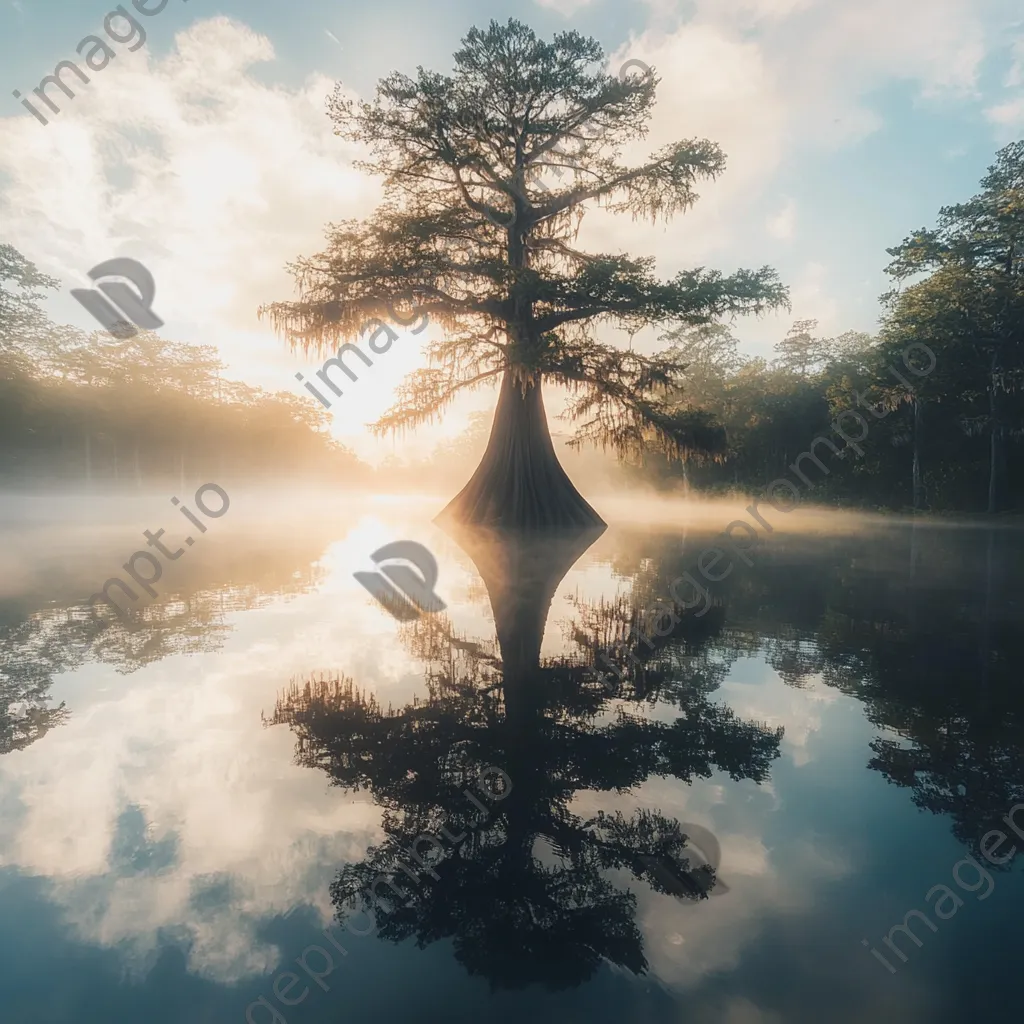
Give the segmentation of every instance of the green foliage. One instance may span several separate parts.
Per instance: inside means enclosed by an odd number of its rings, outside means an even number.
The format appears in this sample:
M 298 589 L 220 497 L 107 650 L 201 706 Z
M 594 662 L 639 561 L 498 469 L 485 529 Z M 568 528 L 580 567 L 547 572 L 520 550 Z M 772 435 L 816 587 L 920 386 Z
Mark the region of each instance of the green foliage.
M 420 69 L 416 79 L 395 72 L 379 83 L 374 101 L 356 103 L 337 90 L 328 109 L 339 136 L 367 145 L 372 157 L 361 166 L 383 177 L 388 200 L 366 220 L 331 227 L 325 252 L 293 264 L 300 301 L 274 303 L 261 310 L 293 346 L 325 352 L 356 335 L 368 318 L 387 316 L 393 295 L 416 295 L 420 312 L 446 332 L 428 348 L 432 366 L 410 376 L 389 413 L 375 426 L 379 432 L 398 431 L 434 419 L 460 392 L 507 374 L 524 388 L 545 379 L 565 386 L 572 399 L 567 416 L 580 424 L 575 443 L 591 441 L 633 456 L 653 447 L 671 456 L 721 451 L 724 436 L 702 416 L 676 408 L 664 398 L 680 377 L 677 360 L 646 356 L 596 341 L 595 329 L 605 323 L 631 331 L 668 322 L 698 325 L 728 315 L 759 311 L 785 304 L 786 292 L 769 268 L 726 275 L 704 268 L 681 272 L 668 282 L 654 277 L 654 260 L 609 253 L 587 253 L 574 246 L 588 204 L 657 221 L 688 209 L 697 200 L 697 184 L 722 174 L 726 159 L 715 143 L 697 138 L 669 144 L 635 167 L 620 162 L 622 144 L 645 137 L 658 79 L 653 72 L 621 80 L 603 71 L 604 53 L 596 42 L 569 31 L 544 42 L 518 20 L 468 32 L 451 76 Z
M 822 339 L 814 337 L 812 333 L 817 327 L 817 321 L 812 319 L 796 321 L 784 339 L 774 347 L 778 354 L 777 365 L 781 368 L 805 376 L 813 369 L 818 368 L 825 362 L 828 356 L 828 344 Z
M 888 271 L 900 282 L 924 272 L 936 286 L 926 291 L 927 305 L 897 296 L 894 329 L 898 338 L 933 341 L 949 358 L 946 377 L 954 367 L 964 372 L 964 400 L 957 416 L 961 427 L 970 436 L 987 436 L 989 443 L 987 510 L 991 513 L 1005 508 L 1009 499 L 1008 442 L 1024 433 L 1024 410 L 1019 395 L 1024 377 L 1024 140 L 1002 148 L 981 182 L 981 191 L 965 203 L 941 208 L 936 230 L 921 229 L 889 252 L 893 259 Z
M 50 331 L 49 322 L 37 305 L 44 294 L 41 289 L 58 287 L 56 280 L 40 273 L 34 265 L 9 244 L 0 244 L 0 352 L 9 357 L 14 351 L 34 353 L 44 346 Z
M 715 325 L 679 330 L 662 337 L 671 344 L 663 355 L 685 362 L 684 387 L 669 396 L 677 408 L 705 414 L 724 429 L 728 442 L 722 462 L 689 469 L 687 482 L 710 490 L 736 488 L 759 493 L 773 479 L 786 476 L 794 459 L 817 438 L 838 439 L 831 425 L 842 414 L 862 416 L 871 434 L 861 457 L 832 458 L 809 496 L 810 500 L 875 506 L 998 511 L 1024 503 L 1024 477 L 1017 445 L 1024 433 L 1024 141 L 1001 149 L 974 199 L 940 210 L 937 229 L 920 229 L 889 251 L 889 272 L 899 286 L 887 294 L 878 338 L 851 330 L 835 338 L 818 337 L 816 320 L 798 320 L 776 348 L 777 361 L 739 360 L 727 328 Z M 662 461 L 653 471 L 663 480 L 674 480 L 679 472 Z
M 110 477 L 140 485 L 148 478 L 203 474 L 218 479 L 342 470 L 351 480 L 366 475 L 368 469 L 326 433 L 326 416 L 315 404 L 286 392 L 272 394 L 221 377 L 222 366 L 213 348 L 173 342 L 147 331 L 126 340 L 52 324 L 40 305 L 44 289 L 58 286 L 10 246 L 0 244 L 0 477 L 22 480 L 58 479 L 64 482 Z

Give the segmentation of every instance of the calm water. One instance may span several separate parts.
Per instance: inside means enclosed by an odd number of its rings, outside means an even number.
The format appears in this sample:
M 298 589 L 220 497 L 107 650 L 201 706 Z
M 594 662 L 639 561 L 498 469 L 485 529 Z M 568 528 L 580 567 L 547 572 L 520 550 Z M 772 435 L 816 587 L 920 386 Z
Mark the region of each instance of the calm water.
M 5 502 L 0 552 L 0 1019 L 6 1024 L 353 1022 L 648 1022 L 750 1024 L 1002 1020 L 1019 1011 L 1024 855 L 995 867 L 978 850 L 991 829 L 1010 833 L 996 859 L 1018 838 L 1000 819 L 1024 797 L 1022 532 L 792 513 L 694 607 L 657 621 L 663 636 L 622 639 L 695 560 L 740 508 L 596 504 L 615 521 L 603 534 L 529 545 L 483 536 L 452 538 L 429 521 L 439 502 L 302 499 L 288 506 L 259 495 L 233 495 L 231 508 L 153 584 L 158 595 L 130 625 L 85 613 L 83 603 L 161 525 L 172 548 L 188 528 L 162 496 L 119 504 Z M 425 544 L 437 557 L 446 612 L 399 624 L 352 578 L 379 545 L 405 537 Z M 375 927 L 352 899 L 375 880 L 382 903 Z M 891 933 L 902 960 L 883 940 L 914 909 L 913 934 Z

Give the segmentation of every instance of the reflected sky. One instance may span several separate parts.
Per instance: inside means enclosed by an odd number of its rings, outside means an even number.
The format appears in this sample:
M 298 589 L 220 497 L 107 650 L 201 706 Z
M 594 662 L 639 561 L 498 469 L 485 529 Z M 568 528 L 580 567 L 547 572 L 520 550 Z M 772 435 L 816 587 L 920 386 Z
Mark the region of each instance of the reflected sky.
M 654 1021 L 679 1022 L 960 1021 L 1015 1005 L 1021 873 L 988 865 L 994 885 L 987 900 L 956 886 L 952 869 L 1024 794 L 1024 697 L 1019 689 L 1022 545 L 1019 532 L 793 513 L 744 566 L 710 588 L 716 604 L 700 621 L 680 610 L 680 625 L 655 645 L 620 645 L 639 611 L 657 602 L 737 510 L 675 507 L 614 523 L 600 536 L 529 550 L 491 538 L 448 536 L 429 521 L 436 504 L 329 497 L 296 503 L 233 493 L 231 513 L 166 573 L 142 621 L 129 628 L 85 615 L 82 604 L 158 523 L 162 498 L 109 513 L 101 532 L 75 518 L 4 522 L 4 585 L 0 598 L 0 983 L 6 1021 L 240 1021 L 261 997 L 289 1024 L 353 1018 L 392 1021 Z M 376 936 L 355 937 L 334 918 L 350 885 L 430 824 L 476 811 L 454 803 L 454 784 L 475 764 L 503 764 L 514 784 L 486 827 L 457 847 L 440 879 Z M 384 542 L 417 539 L 438 557 L 443 614 L 398 624 L 351 577 Z M 705 900 L 674 891 L 645 866 L 655 815 L 660 853 L 685 859 L 671 822 L 696 822 L 718 837 L 725 894 Z M 937 885 L 950 885 L 964 903 L 889 973 L 867 952 Z M 283 1007 L 272 984 L 330 924 L 347 953 L 299 1006 Z M 620 659 L 621 681 L 609 689 L 593 666 L 599 651 Z

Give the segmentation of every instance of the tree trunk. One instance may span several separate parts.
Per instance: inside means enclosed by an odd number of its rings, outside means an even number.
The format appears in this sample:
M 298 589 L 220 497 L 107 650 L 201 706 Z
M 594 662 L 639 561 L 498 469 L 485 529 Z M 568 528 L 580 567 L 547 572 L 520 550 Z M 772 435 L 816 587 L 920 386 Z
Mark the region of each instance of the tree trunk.
M 922 422 L 921 401 L 916 395 L 913 400 L 913 460 L 912 469 L 913 507 L 916 512 L 924 507 L 925 499 L 921 470 L 920 448 L 923 429 Z
M 505 371 L 488 445 L 480 464 L 468 483 L 438 516 L 438 520 L 497 528 L 536 530 L 605 526 L 596 512 L 577 491 L 558 461 L 549 432 L 539 383 L 523 389 Z
M 911 521 L 910 534 L 911 549 L 910 550 L 910 567 L 909 580 L 912 591 L 916 575 L 916 570 L 919 558 L 919 547 L 917 531 L 918 526 L 916 518 Z M 916 607 L 916 604 L 912 599 L 911 604 L 912 613 Z
M 999 454 L 998 447 L 998 428 L 993 422 L 990 434 L 990 471 L 987 502 L 987 514 L 993 514 L 998 511 L 998 487 L 997 482 Z
M 1002 482 L 1005 465 L 1004 434 L 997 393 L 998 353 L 993 353 L 990 370 L 989 396 L 990 416 L 990 470 L 987 507 L 987 513 L 992 514 L 1000 510 L 1002 502 Z
M 980 686 L 982 701 L 982 712 L 988 712 L 991 706 L 989 682 L 991 641 L 991 629 L 993 586 L 994 546 L 995 532 L 990 524 L 987 531 L 986 578 L 986 596 L 983 628 L 980 640 L 980 647 L 979 656 L 981 663 L 981 673 Z

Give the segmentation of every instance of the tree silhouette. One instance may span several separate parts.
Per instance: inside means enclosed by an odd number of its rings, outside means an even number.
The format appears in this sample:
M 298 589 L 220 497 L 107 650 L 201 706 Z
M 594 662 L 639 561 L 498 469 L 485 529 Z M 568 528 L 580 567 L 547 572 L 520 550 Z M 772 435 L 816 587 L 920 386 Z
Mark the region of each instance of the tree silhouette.
M 530 540 L 520 535 L 475 531 L 458 536 L 484 578 L 494 615 L 496 640 L 485 645 L 456 635 L 443 617 L 423 618 L 400 627 L 410 649 L 427 663 L 427 697 L 401 708 L 383 708 L 348 677 L 310 679 L 282 694 L 267 725 L 288 724 L 297 736 L 297 763 L 324 771 L 333 784 L 349 790 L 368 790 L 383 809 L 384 840 L 362 862 L 344 867 L 331 889 L 340 919 L 347 920 L 361 893 L 373 892 L 380 936 L 395 942 L 414 937 L 421 946 L 448 938 L 465 969 L 505 989 L 540 983 L 553 990 L 578 985 L 605 960 L 642 974 L 647 964 L 635 919 L 636 896 L 608 873 L 616 870 L 657 891 L 693 900 L 704 898 L 715 882 L 713 869 L 688 861 L 685 836 L 678 822 L 655 811 L 580 816 L 570 805 L 579 793 L 627 792 L 652 776 L 708 777 L 716 766 L 739 778 L 765 780 L 782 732 L 737 720 L 728 709 L 709 703 L 704 691 L 674 695 L 686 713 L 671 725 L 642 716 L 629 671 L 610 684 L 594 666 L 594 637 L 588 628 L 571 628 L 572 653 L 541 661 L 540 647 L 551 598 L 564 573 L 594 539 L 594 531 Z M 633 612 L 609 604 L 589 618 L 603 636 L 622 636 Z M 706 626 L 683 613 L 674 629 L 677 644 Z M 411 849 L 421 869 L 413 872 L 405 862 Z
M 818 321 L 813 319 L 795 321 L 783 340 L 776 344 L 774 348 L 777 353 L 776 365 L 783 369 L 805 377 L 811 370 L 821 366 L 826 361 L 828 354 L 828 342 L 824 339 L 816 337 L 813 332 L 817 329 Z
M 898 735 L 874 738 L 869 766 L 911 794 L 915 806 L 949 817 L 954 836 L 980 856 L 980 841 L 989 829 L 1005 828 L 1001 820 L 1016 803 L 1024 803 L 1024 710 L 1019 681 L 1024 649 L 1018 625 L 1012 615 L 998 614 L 991 604 L 965 598 L 956 585 L 907 585 L 899 605 L 864 601 L 864 595 L 853 593 L 846 602 L 835 601 L 824 621 L 820 641 L 825 681 L 863 701 L 868 719 Z
M 702 268 L 681 273 L 666 283 L 653 277 L 654 259 L 581 251 L 573 245 L 588 203 L 654 220 L 688 209 L 697 200 L 696 184 L 722 173 L 726 159 L 715 143 L 697 139 L 671 143 L 636 167 L 619 162 L 620 146 L 645 134 L 658 80 L 653 73 L 619 79 L 598 69 L 605 59 L 599 43 L 569 31 L 544 42 L 519 21 L 469 31 L 450 77 L 421 69 L 415 80 L 395 72 L 379 83 L 375 102 L 355 104 L 338 89 L 329 107 L 338 135 L 369 145 L 374 158 L 361 166 L 384 177 L 389 199 L 367 220 L 332 228 L 326 251 L 293 264 L 301 298 L 261 308 L 293 346 L 325 352 L 357 337 L 370 318 L 394 317 L 395 296 L 415 297 L 420 312 L 450 334 L 430 348 L 432 367 L 408 377 L 395 406 L 376 424 L 378 431 L 398 431 L 434 418 L 463 390 L 502 378 L 488 449 L 472 479 L 444 511 L 453 521 L 507 527 L 590 526 L 602 521 L 569 481 L 554 453 L 542 402 L 541 381 L 558 382 L 571 393 L 570 419 L 582 421 L 575 439 L 631 453 L 653 447 L 670 454 L 718 452 L 724 439 L 703 414 L 667 404 L 663 390 L 680 376 L 680 362 L 598 343 L 593 328 L 606 321 L 633 331 L 670 320 L 698 325 L 724 314 L 763 310 L 785 303 L 785 291 L 769 268 L 727 276 Z M 555 169 L 569 172 L 552 188 L 545 176 Z
M 924 309 L 915 310 L 920 321 L 914 340 L 938 344 L 941 359 L 949 348 L 955 359 L 958 349 L 968 348 L 973 377 L 982 372 L 981 396 L 985 401 L 964 426 L 989 438 L 989 478 L 987 510 L 992 513 L 1005 508 L 1008 440 L 1024 433 L 1019 395 L 1024 377 L 1024 348 L 1021 326 L 1024 321 L 1024 139 L 1001 148 L 981 183 L 981 191 L 964 203 L 941 208 L 936 229 L 921 228 L 888 252 L 893 259 L 887 271 L 899 282 L 918 276 L 923 271 L 933 272 L 938 287 L 930 287 Z

